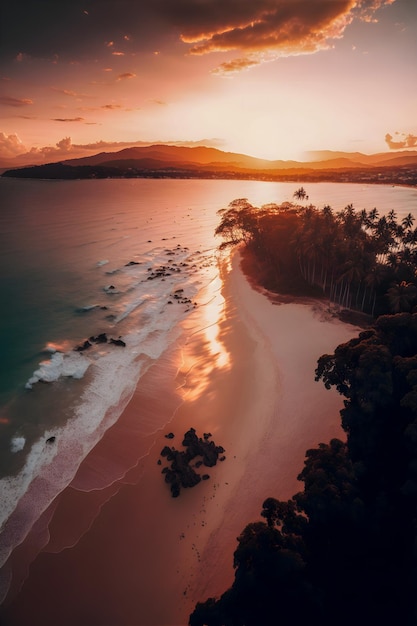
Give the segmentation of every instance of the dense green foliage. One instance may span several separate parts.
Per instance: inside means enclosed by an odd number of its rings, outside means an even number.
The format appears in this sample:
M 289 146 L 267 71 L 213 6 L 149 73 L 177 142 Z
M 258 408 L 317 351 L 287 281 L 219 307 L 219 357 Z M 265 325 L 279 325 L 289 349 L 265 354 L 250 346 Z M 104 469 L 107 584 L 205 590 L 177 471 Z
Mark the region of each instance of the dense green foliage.
M 346 442 L 335 439 L 307 452 L 304 468 L 299 476 L 305 488 L 286 503 L 269 497 L 263 504 L 262 515 L 266 521 L 249 524 L 239 537 L 234 560 L 236 571 L 234 584 L 220 599 L 198 604 L 190 619 L 191 626 L 257 626 L 305 624 L 326 626 L 357 624 L 410 626 L 416 623 L 417 441 L 417 314 L 404 313 L 379 317 L 373 329 L 362 332 L 358 337 L 338 347 L 332 355 L 323 355 L 319 361 L 315 376 L 328 387 L 335 386 L 345 398 L 341 421 L 347 436 Z
M 320 210 L 311 205 L 303 206 L 290 203 L 266 205 L 260 208 L 254 207 L 245 199 L 237 199 L 230 203 L 229 208 L 220 210 L 221 221 L 215 232 L 225 238 L 220 248 L 243 242 L 264 268 L 264 286 L 285 293 L 311 294 L 307 287 L 313 287 L 332 301 L 344 307 L 366 312 L 373 315 L 413 310 L 417 303 L 416 271 L 417 267 L 417 228 L 413 229 L 414 218 L 410 213 L 399 223 L 393 210 L 386 216 L 379 217 L 377 210 L 356 212 L 352 205 L 335 214 L 329 205 Z M 300 200 L 308 200 L 305 189 L 301 188 L 293 194 Z

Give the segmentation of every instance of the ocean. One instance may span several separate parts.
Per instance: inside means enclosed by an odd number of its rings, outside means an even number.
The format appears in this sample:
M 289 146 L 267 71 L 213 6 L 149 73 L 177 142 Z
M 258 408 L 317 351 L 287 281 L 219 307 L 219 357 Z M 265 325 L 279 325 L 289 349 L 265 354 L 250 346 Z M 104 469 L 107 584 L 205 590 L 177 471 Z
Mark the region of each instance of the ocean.
M 219 221 L 217 211 L 236 198 L 247 198 L 254 206 L 293 200 L 293 193 L 303 183 L 280 183 L 249 181 L 144 179 L 57 181 L 0 179 L 1 338 L 0 418 L 0 566 L 59 492 L 71 481 L 83 459 L 124 410 L 138 382 L 152 364 L 169 357 L 171 347 L 187 340 L 187 335 L 200 326 L 213 324 L 212 313 L 221 309 L 218 263 L 220 253 L 214 231 Z M 357 210 L 377 208 L 381 215 L 395 209 L 399 220 L 410 212 L 417 217 L 417 189 L 372 185 L 304 183 L 311 204 L 321 207 L 329 203 L 336 212 L 351 203 Z M 150 437 L 170 421 L 171 415 L 143 416 L 142 436 Z

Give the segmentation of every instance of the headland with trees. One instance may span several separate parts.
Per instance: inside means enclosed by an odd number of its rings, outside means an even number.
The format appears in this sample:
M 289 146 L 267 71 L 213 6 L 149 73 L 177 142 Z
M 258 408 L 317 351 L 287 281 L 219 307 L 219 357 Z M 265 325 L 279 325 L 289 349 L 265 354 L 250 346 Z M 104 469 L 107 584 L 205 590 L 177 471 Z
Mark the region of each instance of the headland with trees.
M 350 205 L 340 212 L 297 204 L 269 205 L 257 209 L 241 198 L 221 211 L 217 233 L 225 238 L 220 247 L 241 244 L 253 270 L 252 276 L 268 289 L 295 296 L 306 295 L 327 297 L 341 306 L 367 313 L 369 324 L 358 336 L 319 358 L 314 376 L 328 388 L 334 387 L 344 398 L 341 420 L 346 440 L 334 439 L 306 452 L 305 462 L 298 477 L 304 488 L 285 502 L 271 496 L 262 503 L 261 520 L 248 524 L 239 537 L 234 556 L 235 581 L 221 597 L 198 603 L 188 622 L 193 626 L 328 625 L 368 624 L 412 626 L 417 623 L 416 603 L 417 563 L 417 340 L 416 234 L 411 214 L 399 222 L 394 213 L 380 217 L 377 210 L 357 212 Z M 302 187 L 296 193 L 296 200 L 306 200 L 306 193 Z

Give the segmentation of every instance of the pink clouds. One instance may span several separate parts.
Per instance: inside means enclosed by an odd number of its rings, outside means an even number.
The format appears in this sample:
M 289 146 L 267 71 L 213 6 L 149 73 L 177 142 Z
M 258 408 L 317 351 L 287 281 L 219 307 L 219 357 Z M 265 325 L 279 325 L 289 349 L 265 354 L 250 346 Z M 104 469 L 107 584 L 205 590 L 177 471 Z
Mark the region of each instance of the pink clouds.
M 7 96 L 1 96 L 0 99 L 0 105 L 2 105 L 14 107 L 19 107 L 31 105 L 33 104 L 33 100 L 26 98 L 18 98 Z
M 4 158 L 13 158 L 22 153 L 26 151 L 25 147 L 17 135 L 17 134 L 6 135 L 6 134 L 0 131 L 0 155 Z
M 106 141 L 100 140 L 92 143 L 80 144 L 73 144 L 71 137 L 65 137 L 52 146 L 33 147 L 29 149 L 24 145 L 16 134 L 8 135 L 0 131 L 0 158 L 2 161 L 9 160 L 10 167 L 17 166 L 53 162 L 67 158 L 75 158 L 96 152 L 107 151 L 111 152 L 129 147 L 140 146 L 146 146 L 161 143 L 167 143 L 173 145 L 194 147 L 195 146 L 206 146 L 221 147 L 223 143 L 221 139 L 203 139 L 196 141 L 180 141 L 164 142 L 157 140 L 153 142 L 139 141 Z
M 131 72 L 126 72 L 118 75 L 116 80 L 119 81 L 124 80 L 128 80 L 136 77 L 136 74 Z

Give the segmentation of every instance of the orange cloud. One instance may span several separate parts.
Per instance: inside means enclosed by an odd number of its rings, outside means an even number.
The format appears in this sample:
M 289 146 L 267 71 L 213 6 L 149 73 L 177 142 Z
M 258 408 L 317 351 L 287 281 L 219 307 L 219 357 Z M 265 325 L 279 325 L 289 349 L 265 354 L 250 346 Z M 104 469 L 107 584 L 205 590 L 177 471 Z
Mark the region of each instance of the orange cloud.
M 181 38 L 184 43 L 193 44 L 189 52 L 195 55 L 202 55 L 217 51 L 227 51 L 238 50 L 243 51 L 249 56 L 221 65 L 217 72 L 235 72 L 277 57 L 312 53 L 330 48 L 332 40 L 342 37 L 347 26 L 355 19 L 368 21 L 373 19 L 375 12 L 384 5 L 391 4 L 396 0 L 257 0 L 243 0 L 238 4 L 216 0 L 207 1 L 199 16 L 196 12 L 187 22 L 184 12 Z
M 254 66 L 254 65 L 258 65 L 261 61 L 253 58 L 248 57 L 240 58 L 235 59 L 229 62 L 224 62 L 217 68 L 212 71 L 213 74 L 227 74 L 236 73 Z
M 136 77 L 136 75 L 135 73 L 127 72 L 118 75 L 116 80 L 118 81 L 130 79 Z
M 1 96 L 0 99 L 0 105 L 10 106 L 15 107 L 20 107 L 30 105 L 34 104 L 32 103 L 34 102 L 30 99 L 24 98 L 16 98 L 8 96 Z
M 387 133 L 385 136 L 385 140 L 389 148 L 393 150 L 409 148 L 417 146 L 417 136 L 410 133 L 406 135 L 404 133 L 400 133 L 396 132 L 397 140 L 395 140 L 391 134 Z

